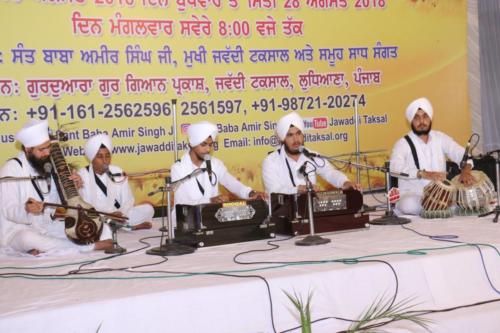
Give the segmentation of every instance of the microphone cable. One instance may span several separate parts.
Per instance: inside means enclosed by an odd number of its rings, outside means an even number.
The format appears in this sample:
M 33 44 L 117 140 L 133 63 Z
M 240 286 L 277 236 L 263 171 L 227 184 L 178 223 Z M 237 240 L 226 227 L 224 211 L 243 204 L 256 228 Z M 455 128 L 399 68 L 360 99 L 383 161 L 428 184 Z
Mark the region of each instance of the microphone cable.
M 404 225 L 401 225 L 402 228 L 413 232 L 421 236 L 426 237 L 432 240 L 444 242 L 448 242 L 462 245 L 474 247 L 478 250 L 480 257 L 484 273 L 491 288 L 498 294 L 500 294 L 500 290 L 496 288 L 491 279 L 485 262 L 484 257 L 482 250 L 479 246 L 484 246 L 492 248 L 496 251 L 497 255 L 500 256 L 500 252 L 494 245 L 481 243 L 471 243 L 454 240 L 460 238 L 455 235 L 429 235 L 421 233 L 415 230 Z

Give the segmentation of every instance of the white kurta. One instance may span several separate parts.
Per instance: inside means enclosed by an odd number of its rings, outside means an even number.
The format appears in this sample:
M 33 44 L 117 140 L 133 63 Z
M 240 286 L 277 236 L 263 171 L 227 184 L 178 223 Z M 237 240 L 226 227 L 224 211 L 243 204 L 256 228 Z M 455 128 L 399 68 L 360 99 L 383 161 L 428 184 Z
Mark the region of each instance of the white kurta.
M 262 171 L 266 193 L 273 193 L 296 194 L 298 185 L 305 185 L 306 181 L 304 176 L 298 171 L 305 162 L 311 162 L 306 164 L 306 171 L 312 184 L 316 184 L 317 180 L 317 174 L 319 175 L 329 183 L 337 188 L 341 188 L 348 179 L 343 173 L 337 170 L 326 160 L 319 158 L 310 159 L 302 153 L 297 161 L 291 158 L 286 153 L 284 146 L 268 155 L 263 162 Z
M 390 170 L 394 172 L 408 173 L 408 179 L 403 178 L 399 178 L 398 185 L 400 192 L 400 201 L 396 204 L 396 208 L 400 213 L 417 215 L 421 212 L 421 207 L 420 203 L 423 189 L 431 181 L 424 179 L 417 179 L 417 174 L 418 170 L 415 164 L 411 149 L 407 141 L 403 137 L 397 141 L 393 149 L 390 162 Z M 459 165 L 466 150 L 443 132 L 431 130 L 427 144 L 412 132 L 408 134 L 415 146 L 421 170 L 441 172 L 446 172 L 446 157 Z
M 96 210 L 108 213 L 119 211 L 129 218 L 128 223 L 131 225 L 135 225 L 152 220 L 154 213 L 154 208 L 149 204 L 134 205 L 135 200 L 127 179 L 126 177 L 115 177 L 115 182 L 105 173 L 97 176 L 106 187 L 107 193 L 106 195 L 97 184 L 95 180 L 93 168 L 89 164 L 89 170 L 86 168 L 81 168 L 78 172 L 83 181 L 83 185 L 80 190 L 80 194 L 84 200 L 93 206 Z M 113 173 L 123 173 L 122 169 L 114 165 L 110 165 L 109 170 Z M 115 205 L 115 201 L 120 205 L 118 209 Z
M 195 205 L 210 202 L 210 198 L 219 195 L 219 184 L 223 185 L 227 190 L 241 198 L 248 199 L 251 188 L 244 185 L 229 173 L 223 162 L 215 158 L 211 159 L 212 170 L 214 174 L 213 177 L 214 186 L 210 182 L 208 173 L 204 172 L 195 177 L 189 179 L 179 185 L 175 191 L 174 200 L 175 205 L 182 204 Z M 175 163 L 171 169 L 171 176 L 173 182 L 183 178 L 198 168 L 192 162 L 188 151 L 182 157 L 180 161 Z M 206 168 L 206 162 L 203 162 L 200 168 Z M 203 194 L 197 183 L 197 179 L 203 189 Z
M 0 208 L 0 245 L 24 253 L 35 248 L 43 252 L 75 249 L 86 251 L 93 249 L 93 245 L 82 246 L 75 244 L 65 236 L 64 223 L 59 221 L 53 221 L 50 216 L 54 209 L 46 208 L 42 214 L 26 213 L 25 204 L 30 197 L 43 202 L 60 203 L 59 197 L 55 184 L 51 178 L 50 191 L 46 180 L 35 180 L 44 197 L 42 201 L 30 180 L 0 182 L 0 200 L 2 204 Z M 39 175 L 31 166 L 23 152 L 17 156 L 21 162 L 22 166 L 15 160 L 8 160 L 0 171 L 0 177 L 10 176 L 15 177 L 26 177 Z M 101 239 L 110 238 L 110 231 L 105 225 Z

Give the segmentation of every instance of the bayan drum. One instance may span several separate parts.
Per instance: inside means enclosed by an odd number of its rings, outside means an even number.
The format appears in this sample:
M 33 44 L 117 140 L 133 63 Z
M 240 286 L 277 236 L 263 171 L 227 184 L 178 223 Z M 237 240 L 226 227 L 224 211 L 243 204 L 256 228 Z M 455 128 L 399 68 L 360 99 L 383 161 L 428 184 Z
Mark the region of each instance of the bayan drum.
M 459 176 L 455 176 L 451 181 L 457 191 L 456 200 L 458 208 L 457 215 L 477 215 L 485 213 L 490 210 L 490 205 L 495 196 L 495 190 L 493 184 L 486 174 L 481 171 L 474 170 L 471 171 L 475 181 L 473 185 L 466 186 L 459 181 Z
M 450 181 L 445 180 L 443 181 L 435 181 L 428 184 L 424 187 L 423 191 L 422 202 L 421 200 L 422 209 L 420 216 L 424 218 L 447 218 L 452 216 L 451 206 L 453 205 L 456 193 L 456 189 Z

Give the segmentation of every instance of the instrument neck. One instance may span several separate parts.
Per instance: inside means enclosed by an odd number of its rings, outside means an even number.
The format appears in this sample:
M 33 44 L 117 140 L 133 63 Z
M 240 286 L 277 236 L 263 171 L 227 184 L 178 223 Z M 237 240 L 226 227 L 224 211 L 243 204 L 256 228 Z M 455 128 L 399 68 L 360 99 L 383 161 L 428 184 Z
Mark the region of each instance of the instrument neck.
M 55 168 L 56 184 L 62 201 L 67 201 L 75 197 L 79 196 L 78 191 L 73 181 L 69 178 L 71 175 L 71 171 L 65 159 L 61 148 L 59 142 L 56 141 L 51 143 L 51 160 Z

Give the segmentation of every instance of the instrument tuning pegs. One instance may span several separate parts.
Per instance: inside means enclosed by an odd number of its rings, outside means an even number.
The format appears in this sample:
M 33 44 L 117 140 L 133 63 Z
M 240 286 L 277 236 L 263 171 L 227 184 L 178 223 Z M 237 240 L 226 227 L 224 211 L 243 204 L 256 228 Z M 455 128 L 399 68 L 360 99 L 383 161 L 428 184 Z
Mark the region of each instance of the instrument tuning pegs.
M 68 141 L 68 135 L 67 133 L 60 130 L 58 130 L 57 133 L 58 141 L 63 142 L 64 142 Z

